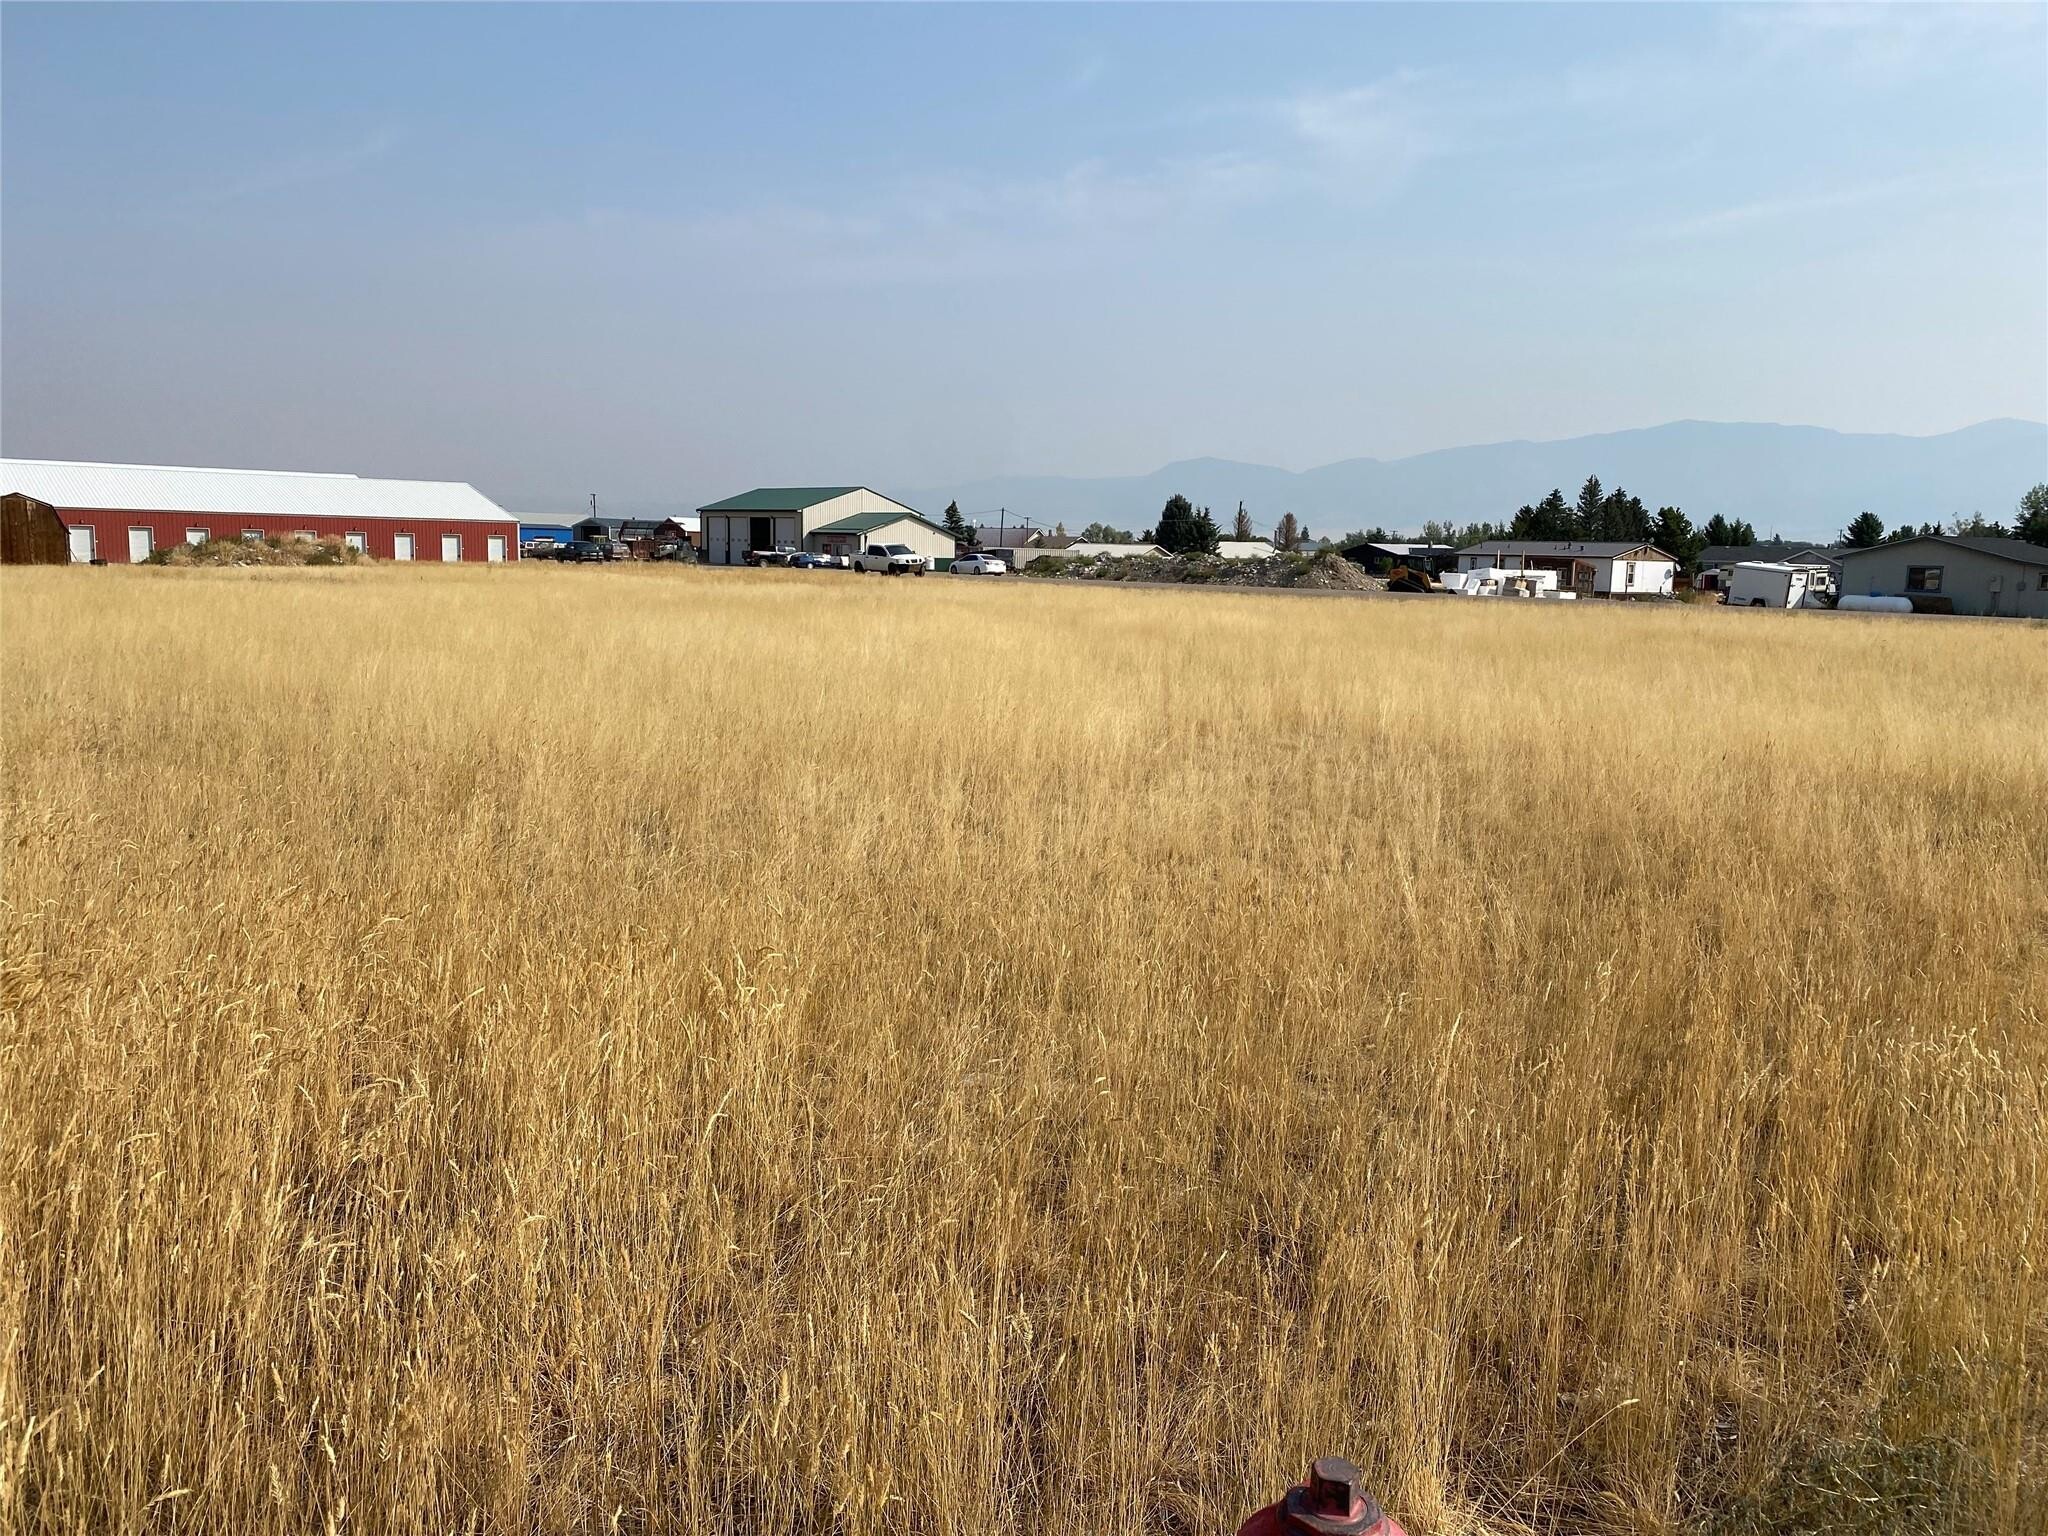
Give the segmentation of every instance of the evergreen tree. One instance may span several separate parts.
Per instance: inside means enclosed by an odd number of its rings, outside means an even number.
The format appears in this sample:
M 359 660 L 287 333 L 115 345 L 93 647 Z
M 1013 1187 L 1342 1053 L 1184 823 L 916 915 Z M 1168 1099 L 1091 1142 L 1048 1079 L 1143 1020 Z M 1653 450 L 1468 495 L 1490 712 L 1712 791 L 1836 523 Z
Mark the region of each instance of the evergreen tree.
M 957 501 L 949 502 L 944 514 L 942 522 L 946 532 L 958 543 L 971 544 L 977 542 L 977 533 L 974 527 L 966 522 L 957 505 Z
M 2041 483 L 2034 486 L 2023 495 L 2016 509 L 2013 536 L 2031 544 L 2048 546 L 2048 483 Z
M 1881 519 L 1866 511 L 1860 513 L 1842 532 L 1839 541 L 1842 545 L 1852 548 L 1869 548 L 1885 542 L 1885 531 Z
M 1588 539 L 1602 537 L 1598 530 L 1604 526 L 1602 507 L 1605 496 L 1600 480 L 1594 475 L 1589 475 L 1579 493 L 1572 515 L 1570 532 L 1549 537 Z
M 1747 521 L 1737 520 L 1732 526 L 1732 534 L 1731 543 L 1743 546 L 1753 545 L 1758 541 L 1754 529 Z
M 1190 541 L 1183 552 L 1210 554 L 1217 553 L 1221 538 L 1221 529 L 1206 506 L 1197 512 L 1191 526 Z
M 1191 547 L 1197 536 L 1195 511 L 1190 501 L 1183 495 L 1176 493 L 1166 502 L 1156 528 L 1151 532 L 1150 540 L 1169 553 L 1179 553 Z
M 1231 538 L 1238 541 L 1249 541 L 1255 537 L 1251 520 L 1242 501 L 1240 501 L 1234 519 Z
M 1509 535 L 1515 539 L 1561 541 L 1580 536 L 1573 509 L 1564 499 L 1559 489 L 1555 488 L 1534 507 L 1525 505 L 1516 512 Z M 1597 480 L 1590 482 L 1597 489 Z
M 1302 530 L 1293 512 L 1285 512 L 1275 526 L 1272 542 L 1282 552 L 1292 550 L 1302 535 Z
M 1705 546 L 1713 546 L 1726 547 L 1735 544 L 1732 525 L 1720 514 L 1716 512 L 1699 531 Z
M 1669 506 L 1658 509 L 1652 537 L 1649 542 L 1678 560 L 1681 569 L 1690 572 L 1697 570 L 1699 555 L 1705 543 L 1681 509 Z

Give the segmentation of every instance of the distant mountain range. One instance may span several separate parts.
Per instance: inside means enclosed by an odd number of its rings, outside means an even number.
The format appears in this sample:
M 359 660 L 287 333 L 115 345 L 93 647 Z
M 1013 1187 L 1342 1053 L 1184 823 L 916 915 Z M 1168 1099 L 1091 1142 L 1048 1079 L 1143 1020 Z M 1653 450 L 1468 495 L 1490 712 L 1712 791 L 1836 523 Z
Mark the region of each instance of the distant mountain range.
M 1861 511 L 1872 511 L 1889 525 L 1941 521 L 1973 513 L 2004 521 L 2026 489 L 2048 479 L 2048 424 L 2005 418 L 1930 437 L 1844 433 L 1817 427 L 1690 421 L 1549 442 L 1518 441 L 1453 448 L 1392 460 L 1359 458 L 1301 472 L 1212 458 L 1181 461 L 1141 476 L 1087 478 L 1008 476 L 920 488 L 866 482 L 935 518 L 955 499 L 972 521 L 1006 508 L 1008 520 L 1077 531 L 1097 520 L 1135 533 L 1152 524 L 1169 496 L 1183 493 L 1226 523 L 1241 499 L 1261 532 L 1290 510 L 1315 534 L 1333 536 L 1374 525 L 1414 534 L 1424 521 L 1504 521 L 1555 486 L 1571 497 L 1589 474 L 1639 496 L 1648 506 L 1678 505 L 1699 525 L 1716 513 L 1789 538 L 1830 539 Z M 602 511 L 620 517 L 666 516 L 748 488 L 725 484 L 657 499 L 603 498 Z M 503 504 L 536 521 L 581 515 L 583 495 L 502 497 Z M 845 484 L 873 475 L 865 465 L 847 465 Z M 787 483 L 769 470 L 762 483 Z
M 891 493 L 933 517 L 955 499 L 970 519 L 1005 507 L 1009 520 L 1076 531 L 1096 520 L 1135 532 L 1153 522 L 1168 496 L 1183 493 L 1226 523 L 1241 499 L 1261 531 L 1290 510 L 1315 533 L 1329 535 L 1377 525 L 1395 532 L 1417 532 L 1424 521 L 1503 521 L 1556 486 L 1570 498 L 1589 474 L 1641 497 L 1649 506 L 1678 505 L 1698 524 L 1717 513 L 1790 538 L 1830 538 L 1861 511 L 1872 511 L 1888 523 L 1941 521 L 1976 512 L 2003 521 L 2026 489 L 2048 479 L 2048 424 L 2006 419 L 1929 437 L 1844 433 L 1816 427 L 1689 421 L 1552 442 L 1519 441 L 1446 449 L 1395 460 L 1353 459 L 1301 472 L 1210 458 L 1177 462 L 1144 476 L 1096 478 L 1010 476 Z

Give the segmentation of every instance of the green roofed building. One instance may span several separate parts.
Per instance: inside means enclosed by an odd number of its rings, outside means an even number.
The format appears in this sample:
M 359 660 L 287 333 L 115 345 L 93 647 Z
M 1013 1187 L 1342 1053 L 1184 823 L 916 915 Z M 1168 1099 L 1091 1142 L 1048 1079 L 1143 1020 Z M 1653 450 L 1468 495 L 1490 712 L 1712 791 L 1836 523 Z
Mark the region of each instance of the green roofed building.
M 952 558 L 956 544 L 943 528 L 904 505 L 863 486 L 759 488 L 700 507 L 703 546 L 708 564 L 744 565 L 748 552 L 786 545 L 821 554 L 855 554 L 872 544 L 902 544 L 937 561 Z

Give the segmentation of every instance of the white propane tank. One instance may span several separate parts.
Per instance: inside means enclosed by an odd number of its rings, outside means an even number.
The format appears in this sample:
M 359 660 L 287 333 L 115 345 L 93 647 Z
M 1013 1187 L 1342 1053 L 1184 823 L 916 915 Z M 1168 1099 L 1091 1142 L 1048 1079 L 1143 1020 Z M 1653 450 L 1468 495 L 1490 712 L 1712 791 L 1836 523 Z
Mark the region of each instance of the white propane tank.
M 1869 596 L 1849 594 L 1839 597 L 1836 606 L 1839 611 L 1898 613 L 1911 613 L 1913 609 L 1911 601 L 1903 596 Z

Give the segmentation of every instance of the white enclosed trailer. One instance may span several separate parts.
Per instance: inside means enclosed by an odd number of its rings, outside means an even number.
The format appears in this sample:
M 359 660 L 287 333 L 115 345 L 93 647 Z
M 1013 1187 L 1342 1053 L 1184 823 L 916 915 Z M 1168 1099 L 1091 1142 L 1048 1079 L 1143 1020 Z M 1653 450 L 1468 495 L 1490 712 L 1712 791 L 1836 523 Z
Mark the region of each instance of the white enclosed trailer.
M 1815 605 L 1808 601 L 1810 594 L 1820 591 L 1820 577 L 1812 568 L 1772 562 L 1741 562 L 1728 567 L 1724 600 L 1728 605 L 1746 607 L 1791 608 Z

